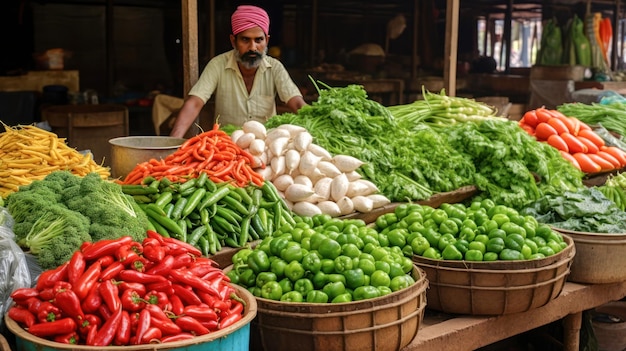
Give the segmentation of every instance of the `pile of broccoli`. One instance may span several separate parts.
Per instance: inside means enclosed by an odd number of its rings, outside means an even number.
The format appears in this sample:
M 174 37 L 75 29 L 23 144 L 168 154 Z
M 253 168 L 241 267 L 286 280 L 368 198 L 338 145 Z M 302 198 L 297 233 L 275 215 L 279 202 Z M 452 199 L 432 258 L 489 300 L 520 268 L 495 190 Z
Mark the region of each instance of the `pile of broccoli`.
M 76 176 L 68 171 L 54 171 L 43 179 L 34 181 L 28 185 L 20 187 L 19 191 L 9 194 L 5 200 L 5 205 L 15 222 L 13 226 L 16 242 L 24 249 L 35 255 L 42 269 L 51 269 L 57 267 L 70 259 L 72 255 L 85 242 L 93 242 L 105 239 L 113 239 L 128 235 L 140 242 L 145 238 L 149 223 L 145 214 L 139 207 L 132 197 L 123 193 L 120 185 L 103 179 L 96 173 L 90 173 L 83 177 Z

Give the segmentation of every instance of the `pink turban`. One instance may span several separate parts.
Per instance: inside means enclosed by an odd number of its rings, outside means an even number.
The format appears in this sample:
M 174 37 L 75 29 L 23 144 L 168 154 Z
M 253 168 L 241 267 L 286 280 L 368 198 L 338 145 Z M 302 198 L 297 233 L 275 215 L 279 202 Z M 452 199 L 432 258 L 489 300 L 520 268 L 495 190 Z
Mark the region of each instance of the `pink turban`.
M 232 34 L 235 35 L 248 29 L 259 26 L 264 32 L 267 35 L 269 31 L 269 17 L 266 11 L 258 7 L 250 5 L 239 5 L 231 17 Z

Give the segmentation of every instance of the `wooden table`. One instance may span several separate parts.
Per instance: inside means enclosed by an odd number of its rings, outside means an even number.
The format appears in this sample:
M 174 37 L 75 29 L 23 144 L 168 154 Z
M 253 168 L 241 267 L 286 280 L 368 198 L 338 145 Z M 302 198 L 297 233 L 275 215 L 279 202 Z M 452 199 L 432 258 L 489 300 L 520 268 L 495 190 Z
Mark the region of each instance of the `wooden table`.
M 564 328 L 563 351 L 579 351 L 580 331 L 583 311 L 595 308 L 609 302 L 619 300 L 626 297 L 626 281 L 617 283 L 589 285 L 567 282 L 559 296 L 544 306 L 525 312 L 499 316 L 451 316 L 443 317 L 426 315 L 414 340 L 401 351 L 426 351 L 430 350 L 443 351 L 449 350 L 453 351 L 474 350 L 557 321 L 562 319 Z

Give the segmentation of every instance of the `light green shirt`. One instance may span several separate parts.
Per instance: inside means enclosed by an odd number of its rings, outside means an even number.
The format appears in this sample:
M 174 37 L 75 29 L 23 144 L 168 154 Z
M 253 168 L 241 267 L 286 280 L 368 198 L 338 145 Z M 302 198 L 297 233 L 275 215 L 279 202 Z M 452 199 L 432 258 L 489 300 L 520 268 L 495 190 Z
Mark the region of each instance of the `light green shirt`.
M 206 103 L 215 92 L 215 114 L 220 125 L 232 124 L 240 126 L 248 120 L 256 120 L 262 123 L 276 114 L 275 98 L 277 93 L 281 101 L 286 102 L 296 96 L 303 96 L 280 61 L 266 55 L 257 70 L 250 94 L 249 95 L 235 57 L 235 50 L 230 50 L 211 59 L 204 69 L 198 81 L 190 90 L 189 95 L 197 96 Z

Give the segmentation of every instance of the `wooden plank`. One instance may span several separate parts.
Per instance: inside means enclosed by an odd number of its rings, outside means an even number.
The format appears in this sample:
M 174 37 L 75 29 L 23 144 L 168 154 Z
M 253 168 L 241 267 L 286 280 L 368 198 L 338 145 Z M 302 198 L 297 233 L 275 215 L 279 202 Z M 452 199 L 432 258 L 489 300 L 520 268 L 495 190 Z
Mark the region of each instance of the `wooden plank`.
M 423 322 L 414 340 L 401 351 L 427 351 L 431 350 L 442 351 L 469 351 L 477 349 L 565 318 L 573 318 L 569 323 L 570 330 L 567 334 L 570 339 L 576 339 L 580 337 L 573 323 L 577 313 L 597 307 L 609 302 L 619 300 L 626 296 L 626 281 L 609 284 L 586 285 L 567 282 L 559 296 L 544 306 L 525 312 L 499 316 L 483 316 L 449 315 L 434 314 L 427 310 Z M 564 345 L 575 345 L 574 340 L 565 340 Z

